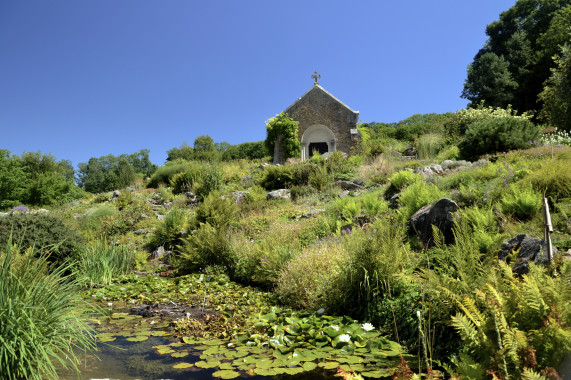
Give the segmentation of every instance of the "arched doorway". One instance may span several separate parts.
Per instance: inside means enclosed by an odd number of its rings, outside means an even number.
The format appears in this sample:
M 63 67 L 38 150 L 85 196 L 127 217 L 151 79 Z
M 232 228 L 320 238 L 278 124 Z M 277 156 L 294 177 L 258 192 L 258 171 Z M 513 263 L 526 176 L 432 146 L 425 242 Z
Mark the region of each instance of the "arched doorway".
M 325 125 L 317 124 L 307 128 L 303 134 L 301 140 L 301 159 L 304 160 L 310 158 L 314 150 L 318 151 L 321 154 L 329 152 L 333 152 L 336 148 L 336 141 L 333 132 L 327 127 Z

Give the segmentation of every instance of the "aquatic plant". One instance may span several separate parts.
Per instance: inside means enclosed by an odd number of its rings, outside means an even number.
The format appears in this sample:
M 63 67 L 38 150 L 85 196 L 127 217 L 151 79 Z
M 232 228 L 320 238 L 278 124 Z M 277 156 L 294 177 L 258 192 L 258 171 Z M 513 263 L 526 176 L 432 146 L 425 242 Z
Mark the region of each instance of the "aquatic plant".
M 32 247 L 22 251 L 9 240 L 0 254 L 0 326 L 0 379 L 44 379 L 57 377 L 54 363 L 58 363 L 67 368 L 78 370 L 77 350 L 93 350 L 95 346 L 91 328 L 87 322 L 86 311 L 90 308 L 77 291 L 71 278 L 65 274 L 68 267 L 59 267 L 49 272 L 46 254 L 42 254 L 39 258 L 34 258 Z

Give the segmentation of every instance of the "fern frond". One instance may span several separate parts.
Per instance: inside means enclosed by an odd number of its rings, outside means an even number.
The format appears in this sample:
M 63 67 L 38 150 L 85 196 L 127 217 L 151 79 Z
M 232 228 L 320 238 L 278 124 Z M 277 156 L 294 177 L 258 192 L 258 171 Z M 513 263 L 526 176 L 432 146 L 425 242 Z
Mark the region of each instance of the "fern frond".
M 469 297 L 464 297 L 462 304 L 462 309 L 464 313 L 478 328 L 484 325 L 486 319 L 482 313 L 478 309 L 476 305 L 475 300 Z
M 458 314 L 451 317 L 451 324 L 453 327 L 459 334 L 462 340 L 467 343 L 467 346 L 475 348 L 480 347 L 482 343 L 475 325 L 472 321 L 462 314 Z
M 542 375 L 530 369 L 526 368 L 523 371 L 522 375 L 521 373 L 521 379 L 524 380 L 546 380 L 546 378 Z

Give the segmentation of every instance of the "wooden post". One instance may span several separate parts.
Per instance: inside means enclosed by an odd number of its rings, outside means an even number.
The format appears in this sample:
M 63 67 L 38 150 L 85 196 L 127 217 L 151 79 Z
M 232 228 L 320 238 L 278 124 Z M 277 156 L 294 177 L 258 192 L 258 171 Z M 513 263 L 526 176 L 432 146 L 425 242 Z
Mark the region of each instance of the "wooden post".
M 546 197 L 543 197 L 543 204 L 544 226 L 544 240 L 547 245 L 547 254 L 548 262 L 552 262 L 552 244 L 551 240 L 550 235 L 553 231 L 550 215 L 548 203 Z

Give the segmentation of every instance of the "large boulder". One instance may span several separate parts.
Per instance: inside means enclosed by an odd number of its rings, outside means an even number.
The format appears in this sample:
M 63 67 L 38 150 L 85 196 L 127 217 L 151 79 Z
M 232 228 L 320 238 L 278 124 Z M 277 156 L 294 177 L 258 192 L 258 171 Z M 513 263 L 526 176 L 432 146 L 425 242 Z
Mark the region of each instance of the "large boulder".
M 533 262 L 536 264 L 543 264 L 548 262 L 547 245 L 545 241 L 541 239 L 531 237 L 525 234 L 520 234 L 512 239 L 502 244 L 501 249 L 498 255 L 499 259 L 504 260 L 509 264 L 513 263 L 512 269 L 514 274 L 521 275 L 525 274 L 529 272 L 529 262 Z M 517 257 L 513 258 L 509 256 L 515 251 L 518 251 Z M 552 247 L 552 255 L 557 254 L 557 248 Z
M 454 225 L 453 220 L 453 213 L 457 211 L 459 207 L 455 202 L 447 198 L 442 198 L 432 205 L 425 206 L 420 209 L 411 217 L 411 221 L 413 228 L 422 242 L 430 246 L 433 246 L 433 232 L 432 225 L 436 226 L 443 234 L 445 239 L 445 243 L 449 244 L 454 242 L 454 238 L 452 229 Z
M 291 199 L 291 190 L 287 189 L 280 189 L 267 193 L 266 195 L 266 199 L 270 200 L 281 199 Z

